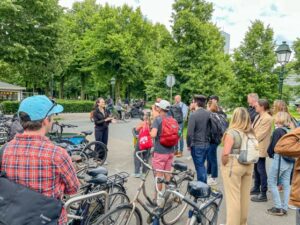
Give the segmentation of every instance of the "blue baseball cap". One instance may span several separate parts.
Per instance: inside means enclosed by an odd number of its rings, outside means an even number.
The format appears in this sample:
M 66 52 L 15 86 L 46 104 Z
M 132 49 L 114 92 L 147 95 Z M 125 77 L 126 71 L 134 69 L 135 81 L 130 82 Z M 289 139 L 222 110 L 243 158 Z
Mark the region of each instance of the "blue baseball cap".
M 44 119 L 48 116 L 55 114 L 60 113 L 63 111 L 63 106 L 61 105 L 56 104 L 55 101 L 51 101 L 49 98 L 44 95 L 38 95 L 36 96 L 28 97 L 21 102 L 18 111 L 18 115 L 20 111 L 21 112 L 25 112 L 29 116 L 31 121 L 43 120 Z

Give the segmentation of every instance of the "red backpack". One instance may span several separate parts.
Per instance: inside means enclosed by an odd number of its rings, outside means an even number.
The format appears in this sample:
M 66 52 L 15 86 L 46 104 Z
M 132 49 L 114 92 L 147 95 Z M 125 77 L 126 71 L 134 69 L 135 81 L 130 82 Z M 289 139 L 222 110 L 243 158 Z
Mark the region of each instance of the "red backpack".
M 146 125 L 140 130 L 138 139 L 139 141 L 139 149 L 142 150 L 151 149 L 153 147 L 153 143 L 152 138 L 150 134 L 150 129 L 148 125 Z
M 162 118 L 162 127 L 160 137 L 160 144 L 166 147 L 172 147 L 177 145 L 179 140 L 179 126 L 177 122 L 174 118 L 170 117 L 164 117 L 166 118 Z

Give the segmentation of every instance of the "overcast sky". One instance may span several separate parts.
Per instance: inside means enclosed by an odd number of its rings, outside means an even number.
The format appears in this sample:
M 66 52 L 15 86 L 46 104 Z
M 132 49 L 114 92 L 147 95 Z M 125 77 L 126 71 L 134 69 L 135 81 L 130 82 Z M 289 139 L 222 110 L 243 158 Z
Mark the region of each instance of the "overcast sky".
M 214 3 L 214 6 L 213 20 L 220 29 L 230 34 L 230 48 L 232 49 L 238 47 L 243 38 L 245 33 L 250 25 L 250 21 L 254 21 L 256 18 L 262 20 L 265 24 L 269 24 L 274 29 L 275 35 L 275 39 L 278 44 L 282 41 L 287 41 L 290 45 L 298 36 L 300 39 L 300 0 L 208 0 Z M 154 22 L 159 22 L 166 25 L 169 30 L 170 30 L 172 7 L 173 0 L 97 0 L 97 2 L 102 3 L 108 2 L 109 4 L 119 6 L 125 3 L 131 6 L 136 7 L 140 6 L 143 13 L 149 19 Z M 71 8 L 72 4 L 77 0 L 59 0 L 60 4 L 65 7 Z

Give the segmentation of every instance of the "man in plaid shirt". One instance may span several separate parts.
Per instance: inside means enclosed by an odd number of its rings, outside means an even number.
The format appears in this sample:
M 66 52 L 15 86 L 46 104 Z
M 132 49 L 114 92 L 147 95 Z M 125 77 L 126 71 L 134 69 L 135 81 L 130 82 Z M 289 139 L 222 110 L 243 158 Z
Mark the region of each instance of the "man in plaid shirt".
M 6 172 L 7 178 L 10 180 L 28 187 L 49 197 L 61 199 L 65 193 L 68 195 L 76 193 L 79 187 L 79 182 L 77 178 L 75 169 L 73 168 L 72 161 L 66 150 L 55 145 L 45 136 L 52 126 L 52 115 L 63 111 L 63 107 L 53 102 L 45 96 L 35 96 L 24 99 L 21 103 L 18 112 L 24 130 L 24 134 L 17 134 L 14 139 L 7 144 L 4 150 L 1 170 Z M 67 224 L 67 212 L 63 209 L 59 220 L 59 224 Z

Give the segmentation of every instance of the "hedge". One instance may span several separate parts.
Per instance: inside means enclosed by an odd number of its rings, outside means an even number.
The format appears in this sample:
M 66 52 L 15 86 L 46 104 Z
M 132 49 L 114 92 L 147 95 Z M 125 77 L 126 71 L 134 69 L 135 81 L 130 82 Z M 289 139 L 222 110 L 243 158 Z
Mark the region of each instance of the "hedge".
M 94 103 L 93 101 L 89 101 L 71 100 L 66 100 L 60 99 L 55 101 L 58 102 L 56 103 L 63 105 L 64 109 L 64 113 L 71 113 L 86 112 L 90 112 L 92 109 L 94 105 Z M 13 114 L 17 112 L 19 106 L 19 102 L 15 101 L 5 101 L 1 103 L 1 108 L 3 113 L 6 114 Z

